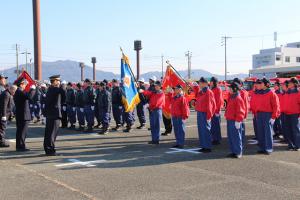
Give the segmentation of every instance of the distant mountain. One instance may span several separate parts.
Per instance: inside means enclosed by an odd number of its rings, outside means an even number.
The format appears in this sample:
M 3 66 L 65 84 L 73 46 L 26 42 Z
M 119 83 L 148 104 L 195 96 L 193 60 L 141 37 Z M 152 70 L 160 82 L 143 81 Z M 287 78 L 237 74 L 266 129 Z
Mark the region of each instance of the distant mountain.
M 80 80 L 81 74 L 81 70 L 79 66 L 79 62 L 68 60 L 59 60 L 54 62 L 43 62 L 42 65 L 43 70 L 42 71 L 42 75 L 43 79 L 48 79 L 49 76 L 56 74 L 60 74 L 63 80 L 75 82 Z M 213 74 L 207 71 L 199 69 L 194 69 L 196 70 L 192 70 L 192 79 L 198 79 L 202 76 L 208 78 L 214 76 L 218 78 L 219 80 L 223 80 L 225 76 Z M 110 80 L 114 78 L 120 78 L 120 74 L 113 74 L 115 73 L 100 70 L 96 70 L 96 76 L 97 80 L 101 80 L 105 79 Z M 8 68 L 10 69 L 3 70 L 2 73 L 9 77 L 9 81 L 11 82 L 15 80 L 16 74 L 14 73 L 16 68 Z M 161 72 L 155 71 L 150 72 L 140 75 L 147 81 L 150 77 L 155 76 L 158 78 L 162 76 Z M 93 71 L 91 66 L 86 66 L 84 70 L 84 77 L 92 78 Z M 232 79 L 235 77 L 244 78 L 248 76 L 247 74 L 238 74 L 234 75 L 228 75 L 228 79 Z M 186 69 L 182 71 L 178 71 L 182 77 L 187 78 L 188 73 Z M 22 65 L 18 67 L 21 69 L 26 66 Z

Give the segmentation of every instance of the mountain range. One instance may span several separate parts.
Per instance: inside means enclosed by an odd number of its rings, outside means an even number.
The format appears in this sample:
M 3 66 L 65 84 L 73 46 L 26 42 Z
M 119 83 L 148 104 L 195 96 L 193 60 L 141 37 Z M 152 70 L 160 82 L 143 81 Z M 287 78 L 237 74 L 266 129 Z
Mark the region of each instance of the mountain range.
M 42 62 L 42 76 L 45 81 L 50 76 L 56 74 L 60 74 L 63 80 L 75 82 L 80 80 L 81 76 L 81 70 L 79 66 L 79 62 L 68 60 L 60 60 L 53 62 Z M 194 69 L 191 73 L 191 77 L 196 80 L 203 76 L 208 78 L 213 76 L 218 78 L 219 80 L 223 80 L 225 76 L 221 75 L 214 74 L 205 70 L 199 69 Z M 97 69 L 96 72 L 96 79 L 101 80 L 105 79 L 110 80 L 114 78 L 120 78 L 120 74 L 115 74 L 112 72 L 110 72 Z M 16 76 L 15 72 L 16 68 L 15 67 L 9 68 L 2 71 L 3 74 L 9 77 L 10 82 L 14 81 Z M 162 73 L 158 71 L 151 71 L 153 72 L 148 72 L 140 75 L 147 81 L 150 77 L 155 76 L 160 79 Z M 93 68 L 87 65 L 84 69 L 84 78 L 92 78 Z M 232 79 L 236 77 L 241 78 L 248 77 L 248 74 L 237 74 L 233 75 L 228 75 L 227 79 Z M 179 73 L 183 78 L 187 78 L 187 74 L 188 74 L 187 70 L 180 70 Z M 19 69 L 26 67 L 20 64 Z

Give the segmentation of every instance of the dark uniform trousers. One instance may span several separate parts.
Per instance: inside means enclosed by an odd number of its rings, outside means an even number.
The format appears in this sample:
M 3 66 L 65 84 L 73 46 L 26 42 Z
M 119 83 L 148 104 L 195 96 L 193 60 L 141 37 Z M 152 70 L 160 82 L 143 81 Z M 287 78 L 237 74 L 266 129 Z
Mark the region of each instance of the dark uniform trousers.
M 29 121 L 19 120 L 17 120 L 16 123 L 16 128 L 17 126 L 16 133 L 16 148 L 19 149 L 23 149 L 27 148 L 25 146 L 25 142 L 26 136 L 28 129 Z
M 124 117 L 124 107 L 122 105 L 116 104 L 112 104 L 113 117 L 116 123 L 116 125 L 122 125 L 124 122 L 123 115 Z
M 60 123 L 60 119 L 52 119 L 47 118 L 46 121 L 45 133 L 44 142 L 44 149 L 46 153 L 46 154 L 50 154 L 55 153 L 55 143 L 58 133 Z
M 137 108 L 137 113 L 139 121 L 141 125 L 145 125 L 146 123 L 145 108 L 145 104 L 143 103 L 139 103 L 136 108 Z
M 67 107 L 65 104 L 63 107 L 62 105 L 61 112 L 62 116 L 61 121 L 62 127 L 66 128 L 68 125 L 68 118 Z M 62 108 L 65 107 L 65 110 Z
M 172 131 L 172 120 L 167 118 L 163 115 L 163 121 L 165 128 L 165 132 L 167 133 L 171 133 Z
M 1 119 L 0 124 L 0 143 L 4 143 L 5 141 L 5 135 L 6 125 L 6 121 L 2 121 Z

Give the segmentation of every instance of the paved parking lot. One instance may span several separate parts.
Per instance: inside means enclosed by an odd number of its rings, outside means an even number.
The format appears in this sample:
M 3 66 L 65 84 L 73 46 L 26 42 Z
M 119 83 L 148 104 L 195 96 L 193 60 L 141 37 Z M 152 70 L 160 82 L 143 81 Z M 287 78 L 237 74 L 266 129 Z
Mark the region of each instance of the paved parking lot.
M 27 153 L 15 153 L 14 143 L 15 125 L 11 124 L 7 130 L 11 143 L 11 147 L 7 149 L 0 149 L 0 199 L 28 199 L 32 200 L 51 199 L 60 200 L 73 199 L 126 199 L 130 200 L 153 199 L 257 199 L 300 199 L 300 152 L 289 152 L 285 150 L 286 146 L 279 143 L 275 143 L 275 152 L 269 156 L 255 154 L 257 149 L 255 142 L 250 140 L 253 134 L 251 118 L 246 122 L 248 138 L 245 154 L 241 160 L 225 158 L 228 153 L 227 141 L 225 137 L 221 145 L 214 148 L 212 153 L 208 154 L 197 153 L 198 141 L 195 112 L 192 113 L 187 125 L 187 135 L 186 148 L 182 150 L 170 149 L 174 142 L 174 135 L 162 137 L 162 143 L 156 147 L 147 144 L 150 138 L 148 130 L 135 130 L 131 133 L 115 132 L 105 136 L 100 136 L 94 132 L 90 134 L 67 130 L 62 130 L 57 142 L 57 151 L 63 155 L 56 157 L 45 157 L 42 146 L 44 130 L 43 125 L 31 125 L 26 146 L 32 150 Z M 226 124 L 224 119 L 222 125 L 222 135 L 226 137 Z

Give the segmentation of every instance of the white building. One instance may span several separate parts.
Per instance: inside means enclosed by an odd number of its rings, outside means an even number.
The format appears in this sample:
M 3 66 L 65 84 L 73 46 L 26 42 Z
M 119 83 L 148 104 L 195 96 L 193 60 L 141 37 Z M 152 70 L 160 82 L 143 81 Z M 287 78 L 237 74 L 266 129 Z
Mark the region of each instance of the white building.
M 267 49 L 262 49 L 259 54 L 253 55 L 252 60 L 252 69 L 249 73 L 253 76 L 258 77 L 267 76 L 265 77 L 288 76 L 288 75 L 292 76 L 295 74 L 300 74 L 300 42 L 296 42 L 294 43 L 288 43 L 287 45 L 275 48 Z

